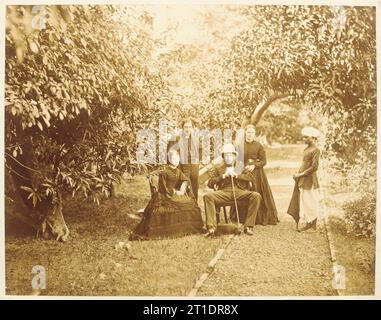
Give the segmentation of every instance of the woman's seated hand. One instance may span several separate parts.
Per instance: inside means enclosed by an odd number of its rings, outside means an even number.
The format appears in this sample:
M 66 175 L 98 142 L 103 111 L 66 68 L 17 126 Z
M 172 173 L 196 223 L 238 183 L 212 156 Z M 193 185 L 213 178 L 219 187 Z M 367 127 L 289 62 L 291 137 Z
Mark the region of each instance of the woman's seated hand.
M 255 165 L 253 164 L 249 164 L 251 165 L 248 165 L 244 168 L 247 170 L 251 172 L 253 172 L 255 168 Z
M 185 195 L 185 191 L 181 190 L 175 190 L 174 193 L 176 195 L 181 196 Z

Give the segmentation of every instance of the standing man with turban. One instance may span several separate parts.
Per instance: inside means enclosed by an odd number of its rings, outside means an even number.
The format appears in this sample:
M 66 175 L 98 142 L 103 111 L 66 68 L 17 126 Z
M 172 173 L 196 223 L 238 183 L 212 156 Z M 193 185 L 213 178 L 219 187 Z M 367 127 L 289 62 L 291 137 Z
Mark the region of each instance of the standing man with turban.
M 298 172 L 293 175 L 295 182 L 294 190 L 290 204 L 287 213 L 294 217 L 298 227 L 299 219 L 305 220 L 306 224 L 302 229 L 296 229 L 300 232 L 305 231 L 311 228 L 316 229 L 317 219 L 320 213 L 319 198 L 319 184 L 317 174 L 319 163 L 320 151 L 316 145 L 317 139 L 320 134 L 316 128 L 310 127 L 306 127 L 302 129 L 303 142 L 307 144 L 307 146 L 303 152 L 303 157 L 302 164 Z

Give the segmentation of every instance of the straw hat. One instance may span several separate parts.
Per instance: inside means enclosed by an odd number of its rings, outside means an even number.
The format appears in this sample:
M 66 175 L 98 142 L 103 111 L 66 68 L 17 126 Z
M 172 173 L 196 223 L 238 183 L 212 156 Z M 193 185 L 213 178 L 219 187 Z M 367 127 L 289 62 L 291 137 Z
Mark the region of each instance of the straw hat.
M 226 153 L 232 153 L 236 155 L 239 153 L 235 150 L 235 149 L 234 145 L 230 143 L 226 143 L 228 144 L 223 145 L 222 150 L 222 155 Z

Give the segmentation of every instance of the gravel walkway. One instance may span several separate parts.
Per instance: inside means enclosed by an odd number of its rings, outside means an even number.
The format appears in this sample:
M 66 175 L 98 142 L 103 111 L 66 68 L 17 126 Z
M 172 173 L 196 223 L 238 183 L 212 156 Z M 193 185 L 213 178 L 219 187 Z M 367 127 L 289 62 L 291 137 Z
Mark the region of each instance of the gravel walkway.
M 332 266 L 323 221 L 319 221 L 317 231 L 308 231 L 304 233 L 298 233 L 295 229 L 295 224 L 292 218 L 286 214 L 288 203 L 292 192 L 293 184 L 292 179 L 280 172 L 268 175 L 269 181 L 273 191 L 279 213 L 280 223 L 276 226 L 255 226 L 255 236 L 240 235 L 234 238 L 216 265 L 214 270 L 197 293 L 198 296 L 326 296 L 336 294 L 331 285 L 332 279 Z

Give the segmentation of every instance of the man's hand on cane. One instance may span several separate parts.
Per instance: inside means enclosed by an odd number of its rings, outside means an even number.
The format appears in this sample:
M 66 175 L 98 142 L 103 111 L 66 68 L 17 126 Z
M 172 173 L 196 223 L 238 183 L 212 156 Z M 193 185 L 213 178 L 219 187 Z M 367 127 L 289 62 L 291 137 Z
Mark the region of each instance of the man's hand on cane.
M 234 171 L 234 167 L 227 167 L 225 173 L 224 172 L 223 177 L 224 179 L 228 177 L 236 178 L 239 175 Z

